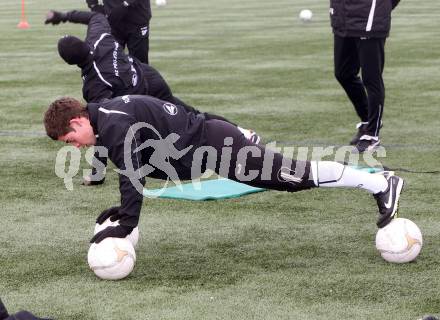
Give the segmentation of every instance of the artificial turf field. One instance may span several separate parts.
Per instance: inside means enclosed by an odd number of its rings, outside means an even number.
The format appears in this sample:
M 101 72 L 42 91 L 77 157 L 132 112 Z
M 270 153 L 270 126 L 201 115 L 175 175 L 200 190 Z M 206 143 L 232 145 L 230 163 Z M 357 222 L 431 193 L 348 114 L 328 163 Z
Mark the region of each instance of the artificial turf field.
M 226 201 L 196 202 L 157 199 L 144 201 L 140 224 L 141 237 L 135 270 L 126 280 L 111 282 L 99 280 L 88 268 L 86 257 L 95 217 L 104 209 L 119 203 L 117 176 L 111 169 L 104 185 L 93 189 L 80 186 L 82 169 L 74 179 L 74 191 L 68 191 L 55 173 L 56 152 L 63 146 L 44 137 L 42 114 L 52 100 L 65 95 L 81 98 L 79 69 L 65 64 L 57 54 L 56 41 L 64 34 L 84 35 L 86 28 L 81 25 L 44 26 L 43 18 L 48 9 L 86 8 L 83 1 L 52 0 L 44 1 L 31 0 L 26 3 L 30 30 L 16 29 L 20 14 L 20 0 L 1 0 L 0 5 L 0 156 L 1 171 L 0 295 L 10 310 L 27 309 L 39 315 L 63 319 L 416 319 L 425 314 L 440 314 L 439 250 L 440 246 L 439 175 L 400 172 L 407 182 L 401 199 L 400 216 L 410 218 L 421 227 L 424 237 L 424 248 L 416 262 L 403 265 L 388 264 L 381 259 L 374 246 L 376 207 L 371 195 L 359 190 L 327 189 L 296 193 L 266 192 Z M 198 0 L 170 0 L 168 7 L 153 7 L 150 43 L 150 62 L 163 74 L 178 97 L 202 110 L 221 114 L 245 127 L 253 128 L 268 141 L 277 141 L 278 145 L 309 147 L 343 146 L 351 138 L 357 118 L 342 89 L 333 77 L 332 38 L 328 14 L 328 1 Z M 437 171 L 440 152 L 439 100 L 440 66 L 438 32 L 440 28 L 440 8 L 436 0 L 403 0 L 394 13 L 392 32 L 386 46 L 385 84 L 387 89 L 382 140 L 387 156 L 379 159 L 383 165 L 421 171 Z M 312 22 L 304 25 L 296 17 L 302 8 L 310 8 L 315 14 Z

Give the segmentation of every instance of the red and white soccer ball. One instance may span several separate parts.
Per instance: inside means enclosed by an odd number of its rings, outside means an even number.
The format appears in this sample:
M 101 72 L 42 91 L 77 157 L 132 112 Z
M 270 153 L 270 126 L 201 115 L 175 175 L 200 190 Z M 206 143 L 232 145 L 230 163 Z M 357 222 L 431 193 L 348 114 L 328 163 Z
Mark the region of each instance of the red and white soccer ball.
M 94 234 L 96 234 L 109 226 L 118 226 L 119 224 L 119 220 L 114 221 L 112 222 L 109 217 L 108 219 L 103 222 L 102 224 L 98 224 L 98 223 L 95 225 Z M 136 247 L 139 239 L 139 228 L 135 227 L 133 230 L 126 238 L 127 239 L 132 243 L 134 247 Z
M 404 263 L 412 261 L 418 256 L 421 250 L 423 243 L 422 233 L 417 225 L 409 219 L 401 218 L 394 218 L 388 225 L 383 228 L 379 229 L 376 235 L 376 248 L 384 259 L 389 262 L 396 263 Z
M 88 262 L 89 266 L 95 274 L 97 276 L 102 279 L 109 280 L 118 280 L 127 277 L 133 270 L 136 260 L 136 255 L 135 250 L 131 242 L 125 238 L 106 238 L 99 243 L 92 243 L 88 252 Z

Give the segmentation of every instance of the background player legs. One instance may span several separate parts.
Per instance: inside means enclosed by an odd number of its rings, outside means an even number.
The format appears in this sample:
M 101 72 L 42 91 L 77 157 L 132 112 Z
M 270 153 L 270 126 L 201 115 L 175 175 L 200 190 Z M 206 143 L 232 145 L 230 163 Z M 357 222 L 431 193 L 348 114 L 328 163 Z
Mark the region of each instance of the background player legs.
M 378 138 L 382 120 L 385 95 L 385 89 L 382 75 L 384 67 L 384 52 L 385 38 L 368 38 L 370 39 L 359 40 L 359 56 L 362 73 L 362 79 L 366 89 L 368 98 L 368 125 L 365 134 Z
M 343 88 L 353 105 L 358 115 L 362 122 L 368 122 L 368 99 L 363 82 L 359 76 L 359 73 L 361 65 L 359 59 L 357 44 L 358 38 L 340 37 L 336 35 L 334 37 L 334 69 L 336 78 Z
M 135 57 L 143 63 L 149 64 L 149 60 L 148 56 L 149 52 L 149 24 L 140 28 L 135 32 L 129 34 L 127 40 L 127 48 L 130 56 Z

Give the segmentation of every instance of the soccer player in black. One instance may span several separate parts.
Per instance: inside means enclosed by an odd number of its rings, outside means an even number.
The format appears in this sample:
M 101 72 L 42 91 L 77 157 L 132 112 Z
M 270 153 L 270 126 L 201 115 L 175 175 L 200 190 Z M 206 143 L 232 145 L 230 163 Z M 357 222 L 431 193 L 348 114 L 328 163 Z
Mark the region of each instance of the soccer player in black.
M 126 237 L 137 226 L 143 200 L 143 188 L 145 184 L 145 176 L 162 179 L 170 179 L 175 182 L 198 178 L 207 168 L 224 177 L 253 186 L 276 190 L 293 192 L 318 187 L 344 187 L 361 188 L 373 194 L 379 208 L 378 228 L 387 225 L 394 217 L 397 211 L 400 194 L 404 183 L 402 178 L 393 175 L 371 174 L 334 162 L 326 161 L 305 161 L 293 160 L 246 139 L 235 125 L 219 120 L 208 120 L 197 114 L 186 112 L 183 107 L 148 96 L 134 96 L 116 97 L 99 103 L 90 103 L 85 106 L 75 99 L 66 97 L 54 101 L 49 107 L 44 116 L 44 123 L 47 134 L 50 138 L 70 144 L 78 148 L 98 144 L 106 148 L 109 157 L 119 170 L 119 188 L 121 196 L 121 205 L 102 211 L 96 222 L 102 224 L 107 218 L 118 219 L 120 226 L 108 227 L 94 236 L 91 241 L 97 243 L 108 237 Z
M 148 64 L 149 40 L 149 32 L 150 34 L 149 24 L 151 17 L 151 11 L 150 0 L 103 0 L 103 6 L 98 3 L 98 0 L 86 0 L 87 5 L 92 11 L 97 12 L 105 13 L 109 20 L 113 34 L 117 40 L 123 47 L 127 46 L 130 55 L 137 58 L 142 62 Z
M 380 143 L 379 133 L 382 125 L 385 95 L 385 89 L 382 75 L 385 61 L 384 47 L 386 38 L 389 34 L 391 23 L 391 11 L 396 7 L 400 0 L 388 0 L 384 1 L 366 0 L 349 1 L 341 0 L 330 0 L 330 8 L 331 24 L 334 35 L 334 59 L 335 77 L 342 86 L 353 105 L 361 121 L 357 126 L 358 131 L 349 144 L 355 145 L 354 151 L 359 152 L 374 150 Z M 357 76 L 361 70 L 361 77 Z

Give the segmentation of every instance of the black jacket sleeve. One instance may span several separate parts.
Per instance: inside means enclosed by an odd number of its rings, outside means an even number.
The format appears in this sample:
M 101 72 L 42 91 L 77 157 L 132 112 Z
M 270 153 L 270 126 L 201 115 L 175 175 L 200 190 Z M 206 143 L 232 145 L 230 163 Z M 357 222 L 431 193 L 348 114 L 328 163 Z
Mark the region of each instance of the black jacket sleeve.
M 124 215 L 120 220 L 120 224 L 133 227 L 137 226 L 142 205 L 143 197 L 142 191 L 145 184 L 145 179 L 139 171 L 142 165 L 141 152 L 133 152 L 140 143 L 140 131 L 134 132 L 130 126 L 135 123 L 134 118 L 128 115 L 111 115 L 107 116 L 113 118 L 108 120 L 109 125 L 106 126 L 105 131 L 112 134 L 105 134 L 106 141 L 102 141 L 104 146 L 108 146 L 109 157 L 119 170 L 119 186 L 121 197 L 121 202 L 120 213 Z M 126 147 L 124 143 L 127 135 L 131 138 Z
M 91 19 L 96 13 L 95 12 L 81 11 L 73 10 L 66 13 L 67 21 L 74 23 L 77 23 L 84 24 L 88 25 Z
M 89 22 L 88 24 L 88 28 L 87 32 L 86 41 L 93 44 L 94 43 L 100 38 L 102 34 L 107 33 L 107 34 L 111 34 L 111 28 L 106 17 L 103 14 L 99 13 L 93 12 Z
M 399 4 L 400 0 L 392 0 L 392 9 L 393 9 Z
M 67 21 L 74 23 L 86 24 L 88 27 L 86 41 L 94 43 L 104 33 L 111 34 L 111 28 L 106 17 L 102 14 L 97 12 L 93 12 L 72 10 L 66 13 Z
M 113 98 L 113 91 L 106 85 L 100 81 L 93 81 L 93 83 L 86 82 L 83 86 L 83 96 L 84 100 L 88 103 L 92 102 L 94 103 L 98 103 L 104 100 L 105 99 L 109 99 Z

